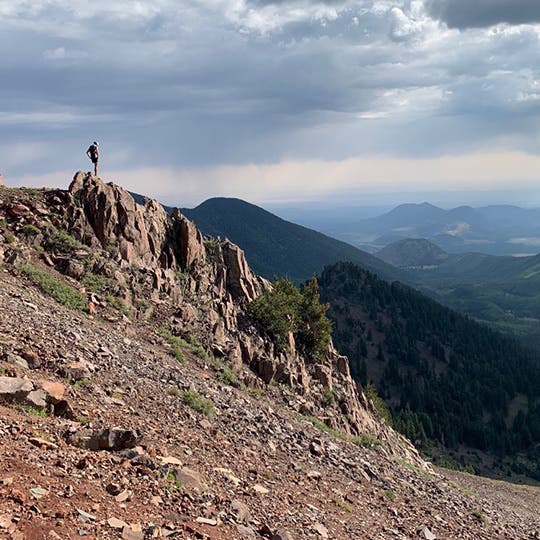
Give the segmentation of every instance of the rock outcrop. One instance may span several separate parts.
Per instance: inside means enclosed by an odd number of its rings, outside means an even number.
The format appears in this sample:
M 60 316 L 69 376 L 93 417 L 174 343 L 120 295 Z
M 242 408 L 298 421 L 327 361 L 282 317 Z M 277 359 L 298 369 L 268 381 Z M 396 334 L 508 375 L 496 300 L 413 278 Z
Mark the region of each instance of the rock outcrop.
M 292 342 L 288 352 L 279 354 L 270 341 L 261 337 L 254 329 L 242 325 L 245 304 L 256 298 L 270 284 L 253 274 L 241 249 L 227 240 L 204 239 L 198 228 L 176 209 L 171 216 L 155 201 L 145 200 L 144 205 L 138 204 L 127 191 L 111 183 L 106 184 L 92 175 L 78 172 L 69 188 L 66 211 L 69 231 L 85 245 L 107 249 L 125 267 L 137 267 L 153 274 L 154 287 L 174 299 L 178 327 L 202 325 L 208 329 L 205 346 L 209 349 L 216 345 L 223 347 L 226 355 L 237 369 L 246 364 L 267 384 L 273 381 L 287 385 L 299 392 L 302 412 L 320 417 L 331 427 L 357 435 L 367 431 L 375 432 L 378 424 L 358 399 L 363 399 L 350 375 L 347 359 L 339 356 L 331 346 L 324 360 L 313 361 L 300 355 Z M 335 405 L 320 406 L 325 390 L 335 396 Z M 177 277 L 178 271 L 183 273 L 182 292 Z M 205 316 L 201 317 L 202 303 L 206 304 Z
M 267 281 L 253 274 L 241 249 L 229 241 L 203 237 L 199 229 L 176 209 L 170 214 L 156 201 L 146 199 L 139 205 L 126 190 L 112 183 L 106 183 L 89 173 L 77 172 L 68 191 L 45 192 L 45 209 L 31 201 L 12 201 L 8 209 L 12 227 L 19 230 L 32 224 L 39 233 L 33 240 L 51 247 L 43 256 L 45 262 L 83 284 L 86 278 L 105 279 L 110 288 L 114 282 L 114 295 L 126 313 L 132 311 L 140 318 L 157 310 L 167 319 L 172 333 L 188 342 L 197 341 L 204 351 L 215 353 L 227 362 L 245 385 L 259 387 L 273 383 L 286 385 L 296 397 L 288 404 L 302 414 L 319 419 L 329 427 L 355 436 L 370 433 L 390 441 L 395 434 L 376 415 L 351 376 L 347 360 L 330 345 L 323 358 L 314 359 L 299 353 L 291 336 L 288 351 L 278 351 L 271 340 L 260 333 L 250 322 L 246 305 L 271 286 Z M 424 466 L 413 447 L 401 440 L 389 445 L 405 459 L 411 458 Z M 92 315 L 105 300 L 94 293 L 88 300 Z M 78 242 L 73 245 L 61 237 L 57 231 L 62 229 Z M 23 245 L 17 253 L 24 258 L 28 246 Z

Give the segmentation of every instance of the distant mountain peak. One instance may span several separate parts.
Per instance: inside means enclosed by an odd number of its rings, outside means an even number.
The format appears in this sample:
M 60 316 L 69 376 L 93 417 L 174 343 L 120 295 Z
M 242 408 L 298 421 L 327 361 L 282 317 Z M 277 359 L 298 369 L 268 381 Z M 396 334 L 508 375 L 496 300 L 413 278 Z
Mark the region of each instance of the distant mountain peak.
M 388 263 L 401 268 L 414 268 L 430 266 L 436 266 L 448 258 L 448 254 L 437 245 L 424 238 L 408 238 L 391 243 L 376 253 L 376 256 Z
M 285 220 L 260 207 L 240 199 L 228 198 L 211 198 L 192 209 L 182 209 L 183 214 L 196 223 L 203 233 L 208 235 L 226 237 L 244 249 L 247 257 L 256 272 L 269 279 L 286 276 L 297 282 L 301 282 L 322 271 L 325 266 L 340 261 L 348 261 L 353 262 L 389 281 L 405 281 L 405 274 L 370 254 L 341 241 L 297 224 Z

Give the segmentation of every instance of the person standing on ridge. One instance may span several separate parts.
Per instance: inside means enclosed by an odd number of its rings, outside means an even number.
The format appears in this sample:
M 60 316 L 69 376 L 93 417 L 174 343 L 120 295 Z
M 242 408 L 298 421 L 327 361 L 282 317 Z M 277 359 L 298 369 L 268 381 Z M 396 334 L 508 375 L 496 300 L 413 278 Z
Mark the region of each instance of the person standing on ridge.
M 87 155 L 94 165 L 94 175 L 97 176 L 98 172 L 99 150 L 98 151 L 99 144 L 96 140 L 93 143 L 88 149 L 86 153 Z

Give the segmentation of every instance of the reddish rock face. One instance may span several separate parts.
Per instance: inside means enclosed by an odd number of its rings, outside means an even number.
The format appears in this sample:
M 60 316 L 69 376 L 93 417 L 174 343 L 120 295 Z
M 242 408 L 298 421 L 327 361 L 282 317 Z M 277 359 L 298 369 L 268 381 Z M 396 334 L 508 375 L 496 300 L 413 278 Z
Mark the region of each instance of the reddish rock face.
M 256 388 L 273 383 L 283 384 L 292 389 L 297 397 L 292 406 L 322 420 L 330 427 L 356 436 L 369 431 L 383 440 L 394 437 L 393 432 L 377 419 L 370 405 L 351 377 L 347 359 L 337 353 L 331 344 L 322 358 L 314 359 L 301 354 L 291 336 L 286 351 L 277 351 L 272 341 L 252 325 L 245 306 L 272 285 L 253 273 L 241 248 L 227 240 L 205 238 L 194 224 L 176 209 L 170 215 L 157 201 L 147 200 L 139 205 L 128 191 L 112 183 L 106 183 L 89 173 L 77 172 L 67 192 L 57 191 L 48 193 L 37 203 L 29 198 L 11 201 L 3 208 L 11 213 L 13 223 L 35 223 L 40 230 L 48 230 L 40 221 L 43 216 L 53 216 L 54 229 L 63 230 L 84 245 L 67 253 L 43 252 L 42 261 L 76 281 L 82 281 L 88 272 L 105 277 L 115 284 L 117 298 L 128 308 L 144 300 L 150 317 L 156 306 L 166 306 L 176 335 L 197 338 L 206 351 L 216 351 L 241 378 L 242 382 Z M 33 399 L 53 406 L 56 414 L 62 414 L 62 389 L 36 386 L 30 390 Z M 20 244 L 2 247 L 4 261 L 10 264 L 26 260 L 30 249 Z M 90 376 L 72 362 L 63 366 L 64 376 L 76 381 Z M 98 316 L 106 301 L 87 294 L 89 314 Z M 414 453 L 412 447 L 399 443 L 406 453 Z M 91 258 L 87 247 L 94 249 Z
M 338 355 L 330 345 L 325 358 L 315 363 L 299 354 L 292 339 L 286 353 L 277 353 L 272 343 L 254 330 L 239 329 L 239 319 L 244 315 L 244 306 L 262 293 L 270 284 L 252 272 L 241 248 L 227 240 L 208 240 L 208 250 L 203 236 L 196 226 L 175 208 L 171 216 L 156 201 L 148 200 L 142 205 L 138 204 L 127 191 L 111 183 L 107 185 L 94 175 L 78 172 L 69 188 L 68 216 L 70 231 L 85 244 L 104 247 L 123 262 L 140 267 L 153 275 L 153 286 L 158 295 L 164 293 L 178 305 L 178 315 L 183 324 L 195 327 L 200 309 L 195 306 L 196 298 L 205 298 L 208 306 L 205 310 L 211 338 L 208 346 L 228 346 L 227 357 L 232 358 L 232 364 L 238 367 L 238 360 L 249 366 L 265 383 L 278 382 L 295 388 L 305 401 L 302 407 L 311 409 L 320 402 L 325 391 L 331 390 L 336 396 L 334 405 L 326 407 L 324 420 L 330 426 L 356 435 L 368 431 L 376 431 L 377 424 L 370 413 L 360 404 L 358 390 L 349 373 L 347 359 Z M 191 277 L 188 282 L 192 296 L 190 302 L 180 293 L 175 274 L 179 271 Z
M 43 391 L 44 390 L 48 396 L 51 403 L 57 403 L 64 399 L 65 394 L 66 390 L 65 386 L 61 383 L 53 381 L 40 381 L 39 385 Z

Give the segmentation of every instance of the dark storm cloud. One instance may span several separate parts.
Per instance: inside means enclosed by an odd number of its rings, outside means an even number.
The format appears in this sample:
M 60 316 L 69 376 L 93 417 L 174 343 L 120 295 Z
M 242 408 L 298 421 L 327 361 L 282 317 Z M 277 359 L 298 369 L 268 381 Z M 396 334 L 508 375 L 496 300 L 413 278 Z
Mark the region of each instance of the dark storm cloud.
M 293 4 L 317 4 L 338 5 L 342 5 L 345 3 L 344 0 L 286 0 L 247 0 L 246 4 L 254 6 L 282 5 Z
M 446 23 L 449 27 L 463 29 L 488 27 L 499 23 L 518 24 L 540 23 L 540 0 L 427 0 L 427 8 L 432 16 Z
M 376 0 L 312 0 L 276 1 L 200 0 L 196 3 L 176 0 L 131 1 L 71 0 L 69 11 L 62 0 L 50 0 L 41 8 L 15 1 L 0 2 L 0 50 L 3 59 L 0 92 L 0 165 L 24 172 L 40 167 L 78 167 L 87 141 L 101 138 L 108 161 L 117 168 L 163 164 L 176 166 L 279 161 L 284 158 L 337 159 L 370 153 L 427 156 L 449 151 L 473 151 L 502 134 L 536 140 L 538 129 L 528 118 L 540 114 L 540 59 L 537 53 L 537 29 L 527 27 L 490 32 L 481 29 L 461 34 L 444 28 L 427 13 L 421 2 Z M 443 17 L 446 4 L 431 2 L 429 11 Z M 27 147 L 28 160 L 21 159 Z

